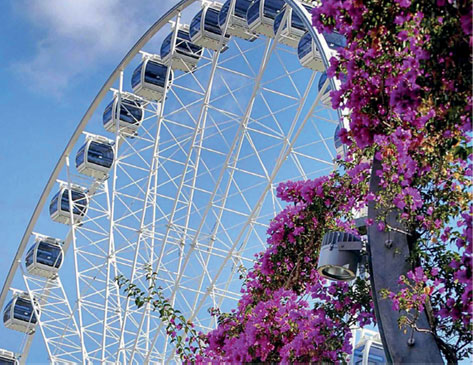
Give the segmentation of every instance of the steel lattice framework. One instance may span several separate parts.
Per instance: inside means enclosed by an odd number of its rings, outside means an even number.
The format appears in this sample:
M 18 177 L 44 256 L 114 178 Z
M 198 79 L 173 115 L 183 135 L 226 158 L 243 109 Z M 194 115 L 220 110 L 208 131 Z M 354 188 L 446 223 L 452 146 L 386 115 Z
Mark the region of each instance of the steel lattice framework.
M 1 294 L 0 303 L 2 307 L 12 287 L 27 291 L 34 303 L 38 322 L 35 332 L 41 332 L 50 361 L 79 363 L 96 362 L 133 363 L 173 361 L 175 354 L 159 316 L 149 306 L 139 309 L 118 288 L 115 277 L 121 274 L 144 288 L 148 287 L 145 266 L 150 265 L 158 274 L 158 281 L 166 297 L 203 332 L 215 328 L 215 322 L 208 312 L 208 307 L 219 307 L 225 312 L 234 307 L 240 295 L 239 268 L 252 266 L 255 253 L 264 250 L 269 220 L 284 207 L 276 197 L 275 188 L 280 181 L 312 178 L 326 174 L 333 169 L 333 132 L 339 120 L 338 112 L 322 104 L 319 99 L 332 80 L 327 81 L 319 94 L 317 85 L 320 74 L 300 66 L 295 51 L 272 38 L 261 36 L 252 43 L 232 36 L 225 52 L 205 50 L 194 72 L 176 72 L 173 82 L 160 103 L 145 101 L 145 116 L 137 135 L 132 138 L 102 131 L 99 120 L 103 104 L 115 95 L 127 95 L 124 83 L 140 58 L 139 51 L 150 52 L 155 42 L 195 12 L 194 0 L 182 0 L 151 27 L 128 53 L 106 82 L 84 115 L 47 183 L 23 238 Z M 34 231 L 64 239 L 65 262 L 56 278 L 48 279 L 28 274 L 21 263 Z M 114 140 L 115 160 L 107 179 L 94 179 L 77 173 L 72 162 L 75 152 L 83 144 L 85 130 Z M 67 226 L 47 222 L 41 216 L 57 186 L 58 178 L 68 187 L 76 184 L 87 188 L 89 200 L 87 214 L 81 222 Z M 298 0 L 286 0 L 311 31 L 327 67 L 328 48 L 324 39 L 310 25 L 309 17 Z M 25 361 L 34 335 L 25 335 L 18 352 Z

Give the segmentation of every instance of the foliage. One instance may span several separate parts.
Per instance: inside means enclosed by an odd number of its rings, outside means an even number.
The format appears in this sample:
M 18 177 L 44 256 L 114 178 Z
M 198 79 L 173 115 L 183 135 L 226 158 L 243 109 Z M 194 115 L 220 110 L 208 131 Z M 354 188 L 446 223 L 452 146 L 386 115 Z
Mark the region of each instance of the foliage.
M 166 332 L 170 338 L 170 342 L 174 344 L 176 348 L 176 353 L 180 356 L 181 360 L 186 361 L 193 358 L 193 354 L 202 350 L 202 342 L 192 323 L 185 318 L 179 310 L 173 308 L 168 299 L 164 298 L 160 287 L 156 285 L 157 274 L 151 270 L 151 267 L 145 267 L 146 279 L 149 284 L 148 290 L 143 290 L 122 275 L 117 276 L 115 280 L 120 288 L 124 290 L 125 294 L 129 297 L 133 298 L 137 309 L 145 306 L 158 313 L 160 318 L 166 326 Z

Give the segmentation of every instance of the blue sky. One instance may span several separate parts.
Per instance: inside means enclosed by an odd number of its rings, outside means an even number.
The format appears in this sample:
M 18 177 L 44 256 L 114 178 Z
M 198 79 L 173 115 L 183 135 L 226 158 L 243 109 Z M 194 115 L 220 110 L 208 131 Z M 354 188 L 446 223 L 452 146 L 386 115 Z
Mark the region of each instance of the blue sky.
M 171 0 L 160 1 L 142 0 L 131 6 L 129 2 L 114 0 L 47 0 L 16 0 L 0 2 L 0 20 L 2 35 L 0 39 L 0 82 L 1 90 L 0 107 L 4 130 L 4 137 L 0 143 L 0 164 L 2 193 L 0 197 L 0 224 L 3 238 L 0 247 L 0 281 L 2 285 L 34 208 L 47 181 L 58 159 L 84 112 L 108 76 L 131 46 L 148 27 L 175 1 Z M 9 339 L 11 331 L 0 325 L 0 347 L 15 351 L 18 345 Z M 47 362 L 47 358 L 39 354 L 35 349 L 43 346 L 41 336 L 36 336 L 30 361 Z

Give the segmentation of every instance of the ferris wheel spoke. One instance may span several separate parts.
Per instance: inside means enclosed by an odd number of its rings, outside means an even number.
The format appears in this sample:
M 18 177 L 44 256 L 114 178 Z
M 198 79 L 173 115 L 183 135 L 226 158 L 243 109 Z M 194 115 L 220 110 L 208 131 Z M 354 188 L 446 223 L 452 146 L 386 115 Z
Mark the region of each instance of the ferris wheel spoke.
M 181 179 L 176 196 L 175 202 L 170 214 L 169 218 L 168 227 L 165 234 L 162 245 L 161 252 L 159 256 L 155 271 L 159 270 L 160 264 L 161 259 L 162 261 L 162 255 L 168 239 L 170 227 L 172 226 L 175 214 L 176 214 L 179 198 L 180 197 L 190 163 L 192 154 L 193 150 L 194 152 L 195 142 L 199 133 L 200 135 L 200 141 L 202 141 L 203 137 L 201 129 L 202 124 L 200 123 L 205 123 L 206 117 L 205 119 L 208 101 L 210 98 L 210 94 L 212 87 L 212 83 L 213 75 L 215 72 L 217 63 L 219 56 L 219 52 L 217 52 L 213 55 L 212 68 L 209 83 L 206 90 L 206 94 L 201 108 L 198 122 L 196 125 L 189 151 L 187 155 L 188 156 L 184 167 L 184 172 L 182 175 Z M 197 169 L 194 165 L 195 173 Z M 155 346 L 153 344 L 151 347 Z
M 241 145 L 241 141 L 237 143 L 237 140 L 242 141 L 243 132 L 238 132 L 233 143 L 234 148 L 230 148 L 230 151 L 227 156 L 226 162 L 224 163 L 224 167 L 221 171 L 220 175 L 211 198 L 201 221 L 201 223 L 194 239 L 194 242 L 192 243 L 190 253 L 192 250 L 192 246 L 195 246 L 196 239 L 200 232 L 205 221 L 205 217 L 207 216 L 210 205 L 213 201 L 218 188 L 222 179 L 225 168 L 233 154 L 233 151 L 238 151 Z M 245 116 L 241 123 L 244 126 L 248 122 L 249 116 L 251 112 L 254 100 L 256 93 L 259 88 L 259 84 L 260 80 L 256 80 L 256 82 L 253 91 L 253 95 L 250 99 Z M 262 63 L 260 74 L 261 76 L 263 73 L 267 63 L 267 59 L 269 58 L 271 53 L 274 48 L 270 41 L 267 40 L 265 54 Z M 189 257 L 189 252 L 186 257 L 185 262 L 183 268 L 184 269 L 188 261 Z M 172 292 L 172 297 L 174 297 L 176 288 Z M 175 286 L 177 287 L 179 280 L 179 275 Z M 240 130 L 242 131 L 245 129 L 240 127 Z M 235 163 L 237 159 L 235 158 Z
M 218 257 L 223 258 L 223 255 L 217 255 L 214 248 L 213 243 L 206 251 L 202 250 L 197 250 L 200 257 L 200 262 L 203 269 L 202 274 L 199 280 L 198 289 L 197 293 L 196 293 L 194 302 L 191 308 L 189 308 L 191 312 L 195 307 L 198 297 L 202 294 L 201 290 L 204 283 L 205 277 L 210 283 L 212 280 L 212 276 L 209 272 L 208 267 L 209 269 L 209 264 L 212 257 Z M 231 242 L 231 238 L 225 229 L 220 232 L 224 234 L 228 241 Z M 240 260 L 240 265 L 243 265 L 243 262 L 240 257 L 237 256 L 234 261 Z M 220 221 L 217 217 L 216 224 L 220 225 Z M 213 237 L 212 240 L 215 241 L 215 237 Z M 223 212 L 224 209 L 220 210 Z M 216 306 L 214 302 L 214 307 Z M 233 263 L 236 265 L 236 262 Z M 215 207 L 218 208 L 218 206 Z
M 259 161 L 260 165 L 264 167 L 264 165 L 262 161 L 254 144 L 255 143 L 252 143 L 251 137 L 248 132 L 246 135 L 250 142 L 252 148 L 255 154 L 258 158 L 258 163 Z M 261 175 L 258 177 L 264 177 L 268 182 L 269 178 L 267 171 L 264 168 L 265 176 L 261 176 Z M 237 183 L 236 185 L 237 189 L 240 196 L 245 197 L 244 196 L 243 192 L 239 189 Z M 306 93 L 311 89 L 312 83 L 309 83 Z M 199 288 L 200 286 L 201 288 L 203 281 L 203 274 L 200 280 Z M 245 203 L 248 209 L 251 210 L 250 206 L 249 205 L 245 199 Z M 293 124 L 297 121 L 298 117 L 297 115 L 294 119 L 294 120 Z M 207 266 L 210 258 L 210 254 L 208 255 L 207 264 Z M 277 119 L 273 120 L 277 123 Z M 231 242 L 231 239 L 229 239 L 229 242 Z M 248 172 L 246 172 L 250 174 L 252 173 Z M 197 302 L 197 298 L 196 296 L 196 300 Z M 268 107 L 269 109 L 269 104 Z
M 30 297 L 38 302 L 38 309 L 37 314 L 38 322 L 47 350 L 51 357 L 52 362 L 58 359 L 69 359 L 69 361 L 80 362 L 82 358 L 82 349 L 80 345 L 79 331 L 70 307 L 61 282 L 59 278 L 53 279 L 39 278 L 24 273 L 23 278 Z
M 302 122 L 299 126 L 297 131 L 292 139 L 285 149 L 280 151 L 284 153 L 277 161 L 277 163 L 273 170 L 269 181 L 249 217 L 249 218 L 241 229 L 230 250 L 217 271 L 214 275 L 211 284 L 212 287 L 216 285 L 217 280 L 223 271 L 226 263 L 231 257 L 244 234 L 261 208 L 262 203 L 265 198 L 267 192 L 270 188 L 278 172 L 282 165 L 282 162 L 285 160 L 297 139 L 298 135 L 301 133 L 319 101 L 321 95 L 318 95 Z M 199 301 L 190 317 L 191 321 L 197 315 L 208 296 L 206 293 Z
M 234 42 L 234 48 L 238 50 L 238 54 L 240 55 L 242 59 L 245 63 L 245 66 L 250 70 L 252 78 L 256 78 L 256 75 L 257 77 L 256 71 L 253 67 L 247 56 L 247 52 L 248 53 L 255 50 L 251 48 L 250 48 L 245 51 L 244 52 L 240 46 L 239 46 L 238 42 Z
M 327 139 L 331 140 L 333 143 L 333 136 L 328 137 L 330 138 L 325 138 L 322 134 L 317 124 L 313 120 L 312 122 L 313 126 L 317 132 L 317 133 L 325 148 L 326 153 L 327 152 L 330 157 L 330 161 L 333 161 L 335 158 L 336 157 L 332 152 L 327 143 Z
M 135 275 L 137 271 L 137 262 L 138 264 L 140 241 L 143 239 L 142 234 L 144 227 L 148 201 L 151 199 L 149 206 L 152 210 L 152 221 L 151 219 L 152 232 L 154 232 L 156 217 L 156 209 L 155 198 L 157 191 L 158 179 L 157 175 L 159 170 L 157 166 L 159 159 L 159 146 L 158 141 L 160 137 L 160 133 L 163 117 L 163 113 L 165 109 L 166 94 L 169 88 L 165 87 L 165 93 L 161 105 L 158 123 L 158 130 L 156 136 L 156 140 L 153 155 L 153 171 L 149 171 L 149 177 L 145 199 L 145 205 L 143 209 L 143 214 L 141 219 L 138 239 L 135 252 L 135 256 L 132 268 L 131 280 L 135 280 Z M 125 314 L 120 335 L 120 339 L 123 339 L 125 331 L 128 316 L 130 299 L 127 299 L 125 306 Z M 175 46 L 180 15 L 178 15 L 176 19 L 176 25 L 173 33 L 172 48 L 171 52 L 174 52 L 174 44 Z M 149 251 L 151 255 L 143 263 L 153 262 L 154 242 L 154 238 L 151 238 L 151 246 Z M 130 361 L 133 361 L 137 343 L 135 340 L 135 344 L 131 350 Z M 144 322 L 145 322 L 143 318 L 139 324 L 137 337 L 140 336 Z M 154 178 L 154 188 L 151 187 L 151 182 L 153 176 Z M 214 64 L 219 55 L 214 55 Z M 143 317 L 146 316 L 146 307 L 143 313 Z M 170 78 L 166 75 L 166 81 Z M 170 71 L 170 68 L 168 68 L 168 75 Z M 117 352 L 117 360 L 119 355 Z M 122 355 L 126 357 L 126 353 Z M 154 190 L 154 197 L 152 193 Z
M 243 139 L 244 135 L 244 127 L 236 136 L 240 135 L 238 144 L 236 149 L 231 148 L 228 156 L 232 156 L 232 151 L 236 151 L 236 155 L 233 155 L 234 163 L 236 163 Z M 266 48 L 265 57 L 262 63 L 262 67 L 260 71 L 261 76 L 264 72 L 265 66 L 275 45 L 271 45 L 268 41 Z M 253 93 L 254 96 L 250 99 L 246 113 L 246 118 L 242 120 L 241 124 L 244 125 L 248 122 L 249 116 L 251 112 L 254 100 L 258 86 L 255 86 Z M 233 172 L 231 172 L 228 185 L 227 183 L 226 193 L 225 191 L 223 196 L 228 196 L 228 190 L 231 183 L 232 179 Z M 187 265 L 189 254 L 187 254 L 185 263 L 184 267 Z M 204 221 L 203 219 L 198 231 L 199 233 Z M 175 288 L 172 294 L 172 298 L 176 297 L 175 296 Z M 219 178 L 218 184 L 216 186 L 217 188 L 220 184 L 221 178 Z M 212 202 L 214 199 L 213 195 L 209 201 Z M 176 285 L 176 288 L 179 281 L 179 275 Z M 196 238 L 194 238 L 194 242 L 196 242 Z M 258 80 L 255 84 L 258 85 Z M 235 142 L 232 144 L 235 146 Z M 227 161 L 229 158 L 227 156 Z M 206 215 L 204 213 L 204 218 Z M 217 216 L 217 221 L 219 219 Z M 221 212 L 223 211 L 221 208 Z M 192 251 L 192 245 L 191 248 Z
M 108 188 L 109 184 L 105 184 L 106 190 L 106 203 L 108 210 L 108 232 L 107 249 L 105 263 L 106 263 L 105 286 L 105 295 L 102 322 L 102 335 L 100 359 L 104 362 L 108 352 L 107 349 L 108 342 L 115 337 L 115 333 L 112 329 L 116 323 L 121 324 L 123 320 L 121 310 L 115 310 L 120 307 L 120 289 L 115 281 L 111 279 L 112 270 L 115 278 L 118 274 L 117 263 L 115 259 L 116 251 L 115 243 L 114 220 L 116 197 L 115 193 L 117 186 L 117 171 L 118 173 L 117 163 L 114 163 L 111 178 L 111 192 Z M 124 138 L 120 136 L 118 126 L 115 137 L 114 155 L 117 156 L 120 147 L 126 142 Z M 120 74 L 120 93 L 122 92 L 123 76 L 123 71 Z
M 158 158 L 157 158 L 159 143 L 159 132 L 161 128 L 161 124 L 163 117 L 162 108 L 157 119 L 158 125 L 153 149 L 152 162 L 149 166 L 147 182 L 146 183 L 146 191 L 140 190 L 144 193 L 144 197 L 142 201 L 143 205 L 140 209 L 141 213 L 141 216 L 138 221 L 139 222 L 138 237 L 136 243 L 129 246 L 129 250 L 134 250 L 134 258 L 131 267 L 131 280 L 134 281 L 137 274 L 139 262 L 145 263 L 150 259 L 140 260 L 140 248 L 146 246 L 145 241 L 147 240 L 143 236 L 146 216 L 148 209 L 152 209 L 154 206 L 150 200 L 152 193 L 152 191 L 157 188 L 152 186 L 153 179 L 157 173 L 158 169 L 157 168 Z M 120 327 L 118 343 L 121 344 L 125 341 L 125 331 L 129 316 L 130 299 L 128 297 L 125 301 L 124 307 L 123 320 Z M 116 359 L 116 362 L 121 355 L 125 360 L 127 357 L 127 353 L 120 351 L 121 345 L 115 355 Z M 140 335 L 141 329 L 141 324 L 134 323 L 138 328 L 138 336 Z M 162 107 L 164 108 L 166 94 L 165 94 Z M 153 252 L 152 248 L 149 252 Z
M 76 274 L 75 277 L 76 297 L 78 298 L 76 303 L 76 307 L 78 318 L 78 325 L 81 348 L 84 363 L 88 357 L 88 353 L 86 349 L 84 335 L 84 324 L 82 315 L 83 311 L 80 294 L 81 292 L 79 271 L 78 254 L 78 250 L 76 236 L 76 230 L 78 226 L 73 215 L 72 199 L 71 192 L 72 180 L 71 182 L 70 160 L 69 156 L 66 156 L 66 162 L 67 182 L 69 198 L 70 227 L 71 240 L 73 249 L 74 262 L 74 266 Z
M 134 200 L 135 195 L 127 194 L 119 195 L 132 186 L 141 189 L 140 184 L 133 180 L 132 173 L 127 172 L 131 169 L 143 171 L 149 171 L 149 167 L 140 169 L 136 162 L 132 165 L 125 162 L 120 167 L 123 176 L 128 176 L 131 182 L 126 188 L 119 189 L 113 186 L 112 206 L 109 201 L 109 193 L 105 194 L 107 198 L 105 202 L 101 204 L 99 198 L 99 194 L 95 194 L 91 202 L 99 205 L 103 209 L 107 205 L 106 214 L 83 220 L 83 225 L 77 230 L 83 236 L 81 242 L 89 242 L 86 246 L 82 246 L 76 250 L 82 263 L 77 275 L 84 284 L 84 289 L 78 297 L 87 317 L 87 324 L 82 326 L 93 349 L 91 355 L 94 360 L 100 361 L 110 355 L 109 348 L 115 345 L 106 340 L 115 337 L 116 323 L 121 321 L 120 305 L 120 296 L 119 289 L 112 277 L 118 275 L 117 263 L 113 257 L 116 253 L 114 242 L 114 235 L 116 231 L 111 224 L 114 219 L 113 215 L 115 202 L 122 202 L 125 207 L 129 205 L 124 201 L 130 198 Z M 140 155 L 149 148 L 136 149 L 131 146 L 131 152 L 122 159 L 126 161 L 134 155 Z M 103 232 L 97 232 L 89 228 L 91 221 Z M 102 233 L 106 232 L 107 239 L 96 237 L 97 233 Z M 118 141 L 116 142 L 117 150 L 124 140 L 117 137 Z M 137 160 L 147 167 L 148 161 L 142 158 Z M 115 166 L 112 181 L 115 182 L 116 171 L 119 161 Z M 95 264 L 99 258 L 102 265 Z M 90 212 L 94 210 L 92 206 L 88 208 Z M 101 311 L 102 316 L 94 314 Z M 95 237 L 87 237 L 94 233 Z M 99 218 L 105 218 L 102 222 Z
M 200 98 L 195 100 L 190 104 L 186 104 L 173 89 L 172 91 L 173 95 L 176 99 L 181 107 L 175 112 L 182 111 L 184 111 L 189 118 L 192 123 L 192 124 L 189 128 L 193 129 L 198 125 L 198 121 L 196 119 L 192 114 L 189 109 L 194 106 L 199 106 L 203 101 L 205 97 L 205 95 L 204 95 Z M 167 120 L 168 118 L 173 115 L 167 115 Z
M 302 68 L 298 68 L 292 72 L 289 71 L 286 65 L 279 52 L 277 50 L 275 53 L 281 67 L 286 75 L 292 86 L 293 90 L 295 90 L 297 95 L 297 97 L 299 100 L 302 96 L 296 82 L 294 81 L 293 77 L 292 77 L 294 73 L 297 73 L 304 69 Z
M 239 128 L 223 166 L 211 197 L 204 212 L 203 217 L 188 251 L 185 258 L 180 271 L 177 276 L 174 287 L 171 293 L 171 299 L 174 303 L 178 286 L 189 261 L 190 256 L 194 249 L 197 243 L 197 239 L 205 223 L 205 219 L 210 209 L 221 182 L 227 166 L 229 165 L 230 159 L 233 155 L 233 151 L 237 151 L 241 143 L 237 142 L 242 140 L 243 131 L 249 119 L 257 92 L 260 86 L 261 78 L 267 65 L 269 58 L 276 45 L 268 39 L 266 42 L 266 46 L 260 68 L 260 72 L 255 82 L 251 96 L 248 102 L 247 109 L 239 127 Z M 157 340 L 157 336 L 156 334 L 151 343 L 153 347 Z M 159 271 L 159 266 L 162 255 L 160 255 L 160 259 L 157 266 Z M 148 354 L 145 361 L 149 361 L 149 354 Z M 165 240 L 162 247 L 166 244 Z M 234 162 L 235 164 L 237 159 L 236 158 Z
M 41 310 L 45 307 L 43 319 L 39 325 L 44 327 L 42 329 L 42 334 L 45 341 L 55 348 L 52 352 L 53 359 L 72 359 L 74 350 L 72 350 L 71 339 L 75 336 L 80 337 L 75 341 L 76 347 L 80 349 L 80 358 L 87 358 L 87 353 L 84 349 L 84 344 L 79 327 L 76 322 L 74 316 L 74 311 L 69 304 L 69 300 L 60 281 L 59 275 L 55 280 L 50 280 L 42 281 L 29 275 L 25 275 L 26 286 L 30 288 L 34 296 L 40 298 Z M 73 229 L 72 227 L 64 242 L 63 249 L 65 255 L 73 238 Z M 100 190 L 101 182 L 93 182 L 89 190 L 92 193 Z M 33 336 L 29 336 L 28 343 L 32 340 Z M 62 327 L 62 332 L 58 332 L 58 327 Z M 36 287 L 32 285 L 33 281 L 37 284 Z M 77 309 L 77 301 L 75 307 Z M 27 343 L 26 348 L 29 347 Z

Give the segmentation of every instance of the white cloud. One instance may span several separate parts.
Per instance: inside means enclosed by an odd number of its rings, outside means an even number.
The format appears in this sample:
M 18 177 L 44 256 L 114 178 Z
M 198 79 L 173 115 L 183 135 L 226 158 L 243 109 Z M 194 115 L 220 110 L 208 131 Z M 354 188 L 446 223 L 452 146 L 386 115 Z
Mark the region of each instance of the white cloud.
M 145 0 L 130 2 L 119 0 L 24 0 L 17 3 L 19 11 L 27 15 L 29 20 L 41 36 L 36 45 L 36 51 L 29 60 L 19 60 L 15 67 L 32 88 L 40 92 L 47 91 L 57 96 L 61 95 L 69 84 L 74 78 L 110 62 L 118 63 L 122 56 L 154 21 L 172 6 L 178 0 Z

